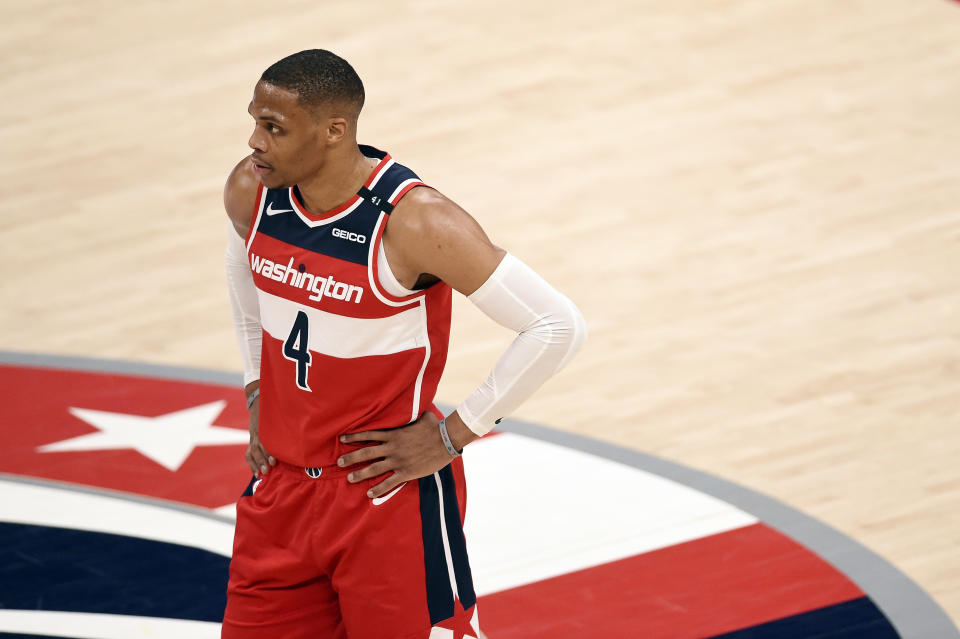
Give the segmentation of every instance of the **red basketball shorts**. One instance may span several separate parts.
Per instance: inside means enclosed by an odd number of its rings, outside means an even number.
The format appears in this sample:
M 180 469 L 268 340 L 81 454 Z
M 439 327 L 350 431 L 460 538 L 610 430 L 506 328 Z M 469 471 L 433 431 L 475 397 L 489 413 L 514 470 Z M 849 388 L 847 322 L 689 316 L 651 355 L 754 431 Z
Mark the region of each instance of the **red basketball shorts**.
M 316 470 L 278 464 L 261 480 L 253 480 L 237 505 L 237 520 L 222 633 L 224 639 L 268 638 L 301 639 L 391 639 L 451 637 L 479 637 L 476 601 L 462 527 L 466 496 L 462 462 L 459 458 L 437 473 L 408 483 L 380 499 L 372 500 L 365 493 L 378 480 L 349 484 L 345 470 L 325 467 L 315 479 Z

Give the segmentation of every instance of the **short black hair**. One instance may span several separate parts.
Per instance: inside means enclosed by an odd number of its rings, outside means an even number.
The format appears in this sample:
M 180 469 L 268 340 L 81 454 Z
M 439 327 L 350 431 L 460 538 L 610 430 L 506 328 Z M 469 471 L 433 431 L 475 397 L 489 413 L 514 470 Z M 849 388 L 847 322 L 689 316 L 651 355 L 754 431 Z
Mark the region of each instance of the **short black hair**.
M 342 104 L 351 108 L 354 116 L 358 115 L 363 105 L 365 96 L 363 84 L 356 72 L 348 62 L 331 52 L 323 49 L 312 49 L 298 52 L 282 59 L 273 64 L 263 72 L 260 81 L 282 89 L 297 93 L 299 103 L 311 107 L 318 107 L 333 104 Z

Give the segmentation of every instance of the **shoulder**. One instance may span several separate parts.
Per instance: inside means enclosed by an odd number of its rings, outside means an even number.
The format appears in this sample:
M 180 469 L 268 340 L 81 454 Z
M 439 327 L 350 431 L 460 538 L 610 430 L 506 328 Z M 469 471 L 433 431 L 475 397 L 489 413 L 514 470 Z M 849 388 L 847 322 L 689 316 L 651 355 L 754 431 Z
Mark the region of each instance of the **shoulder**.
M 233 169 L 227 179 L 223 192 L 224 206 L 228 216 L 239 234 L 245 238 L 250 226 L 260 181 L 253 168 L 249 157 L 245 157 Z
M 410 288 L 408 283 L 416 281 L 420 275 L 428 274 L 440 279 L 465 295 L 472 293 L 493 271 L 506 252 L 493 244 L 477 221 L 461 207 L 440 193 L 428 187 L 419 187 L 410 191 L 397 205 L 391 214 L 384 232 L 384 241 L 391 266 L 401 283 Z
M 410 241 L 422 241 L 432 236 L 467 231 L 474 227 L 479 231 L 479 225 L 464 209 L 435 189 L 426 186 L 413 189 L 402 198 L 391 214 L 388 223 L 389 233 Z

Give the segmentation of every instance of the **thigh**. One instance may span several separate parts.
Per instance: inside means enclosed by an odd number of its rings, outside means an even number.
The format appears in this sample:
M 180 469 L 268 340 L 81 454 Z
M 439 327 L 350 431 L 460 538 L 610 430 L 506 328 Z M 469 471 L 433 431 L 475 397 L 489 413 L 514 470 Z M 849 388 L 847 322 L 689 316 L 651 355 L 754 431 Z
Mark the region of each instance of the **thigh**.
M 479 636 L 476 615 L 476 600 L 462 526 L 462 514 L 463 474 L 460 460 L 428 477 L 409 482 L 389 499 L 378 504 L 364 496 L 368 486 L 350 487 L 363 499 L 346 499 L 355 503 L 350 511 L 340 516 L 355 521 L 341 557 L 332 571 L 332 583 L 338 594 L 344 623 L 351 639 L 394 639 L 431 636 L 432 628 L 448 628 L 455 631 L 455 636 Z
M 280 637 L 287 639 L 341 638 L 346 637 L 341 620 L 338 601 L 329 579 L 314 563 L 310 552 L 311 532 L 307 503 L 311 499 L 314 486 L 289 478 L 275 468 L 260 482 L 253 481 L 238 503 L 235 535 L 221 636 L 225 639 Z

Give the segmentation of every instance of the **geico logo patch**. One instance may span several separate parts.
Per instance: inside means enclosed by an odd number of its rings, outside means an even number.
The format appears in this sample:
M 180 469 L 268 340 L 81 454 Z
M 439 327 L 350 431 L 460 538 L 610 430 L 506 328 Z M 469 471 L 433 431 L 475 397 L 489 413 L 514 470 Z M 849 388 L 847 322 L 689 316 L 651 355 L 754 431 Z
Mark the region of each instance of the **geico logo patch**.
M 363 244 L 368 240 L 365 235 L 354 233 L 356 232 L 350 232 L 337 228 L 333 228 L 332 231 L 333 236 L 336 237 Z

